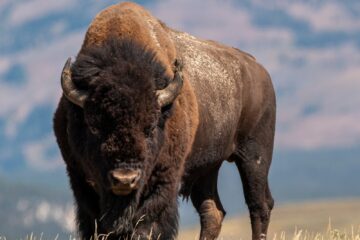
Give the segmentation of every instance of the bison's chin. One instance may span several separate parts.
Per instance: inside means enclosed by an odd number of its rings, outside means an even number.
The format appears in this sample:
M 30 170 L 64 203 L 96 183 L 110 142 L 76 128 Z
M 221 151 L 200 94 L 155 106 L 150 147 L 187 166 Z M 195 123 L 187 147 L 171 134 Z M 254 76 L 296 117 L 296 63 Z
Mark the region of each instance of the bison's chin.
M 114 194 L 118 196 L 126 196 L 133 192 L 134 190 L 135 189 L 127 188 L 112 188 L 111 190 L 113 194 Z

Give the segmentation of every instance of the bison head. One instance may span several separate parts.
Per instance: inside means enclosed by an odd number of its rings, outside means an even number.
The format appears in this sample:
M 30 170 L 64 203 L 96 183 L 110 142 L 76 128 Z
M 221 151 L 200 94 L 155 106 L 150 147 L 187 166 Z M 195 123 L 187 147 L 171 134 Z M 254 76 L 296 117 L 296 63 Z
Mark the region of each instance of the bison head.
M 72 104 L 72 113 L 69 119 L 68 134 L 74 150 L 78 154 L 79 164 L 87 180 L 91 182 L 100 199 L 100 214 L 105 215 L 115 205 L 120 206 L 124 209 L 128 207 L 130 202 L 135 208 L 150 176 L 162 147 L 165 135 L 165 124 L 167 117 L 171 114 L 172 104 L 182 88 L 181 64 L 176 61 L 173 76 L 167 76 L 164 66 L 158 62 L 155 54 L 131 41 L 110 40 L 100 46 L 83 49 L 72 65 L 70 58 L 66 63 L 63 70 L 61 80 L 64 95 Z M 116 210 L 117 214 L 121 214 L 123 210 Z

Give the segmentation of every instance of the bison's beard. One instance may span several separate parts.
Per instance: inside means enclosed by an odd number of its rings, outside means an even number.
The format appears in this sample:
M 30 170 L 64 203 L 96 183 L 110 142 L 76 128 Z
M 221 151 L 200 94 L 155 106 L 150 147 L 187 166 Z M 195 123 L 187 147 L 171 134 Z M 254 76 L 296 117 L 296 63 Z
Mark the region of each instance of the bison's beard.
M 130 195 L 121 197 L 117 196 L 108 196 L 103 199 L 102 208 L 101 210 L 102 214 L 99 220 L 99 225 L 103 231 L 107 234 L 115 235 L 119 236 L 120 235 L 126 237 L 133 233 L 136 222 L 136 212 L 138 205 L 138 198 L 136 193 L 131 193 Z
M 108 192 L 104 194 L 101 198 L 100 205 L 101 213 L 99 221 L 99 226 L 101 226 L 101 230 L 106 234 L 110 234 L 111 237 L 115 237 L 118 239 L 132 239 L 133 235 L 136 231 L 138 226 L 144 217 L 144 212 L 138 210 L 141 208 L 139 203 L 142 196 L 148 185 L 142 184 L 149 181 L 145 176 L 150 176 L 150 174 L 144 174 L 144 178 L 141 183 L 139 188 L 135 191 L 126 196 L 116 196 L 113 194 Z M 144 172 L 151 172 L 154 167 L 145 168 Z

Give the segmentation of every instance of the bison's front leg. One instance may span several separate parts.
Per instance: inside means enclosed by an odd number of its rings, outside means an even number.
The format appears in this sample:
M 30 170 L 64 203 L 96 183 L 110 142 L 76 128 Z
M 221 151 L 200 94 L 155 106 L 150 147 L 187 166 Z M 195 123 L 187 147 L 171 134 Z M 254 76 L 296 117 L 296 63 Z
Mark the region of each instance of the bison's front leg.
M 154 172 L 150 179 L 149 184 L 147 185 L 145 193 L 140 202 L 140 207 L 137 216 L 136 215 L 137 222 L 134 233 L 136 237 L 141 236 L 141 239 L 159 239 L 170 240 L 175 238 L 177 234 L 178 224 L 178 208 L 177 203 L 178 187 L 178 179 L 175 173 L 169 169 L 155 168 Z
M 224 209 L 220 200 L 217 188 L 217 184 L 218 172 L 221 165 L 219 163 L 218 165 L 206 171 L 205 174 L 198 178 L 198 179 L 192 187 L 191 198 L 193 204 L 197 210 L 200 216 L 201 227 L 200 240 L 212 240 L 217 239 L 220 233 L 221 229 L 221 225 L 223 220 L 226 213 Z
M 178 222 L 178 212 L 176 203 L 170 204 L 167 201 L 167 205 L 163 210 L 157 214 L 152 214 L 148 213 L 149 215 L 144 214 L 142 218 L 139 219 L 135 227 L 133 235 L 134 239 L 149 240 L 170 240 L 175 238 L 177 234 Z
M 68 174 L 70 178 L 70 183 L 73 191 L 76 204 L 76 216 L 78 227 L 79 232 L 81 239 L 89 239 L 93 238 L 95 231 L 101 232 L 101 229 L 95 229 L 95 223 L 98 212 L 98 204 L 97 206 L 98 197 L 93 189 L 87 183 L 79 172 L 75 169 L 68 167 Z

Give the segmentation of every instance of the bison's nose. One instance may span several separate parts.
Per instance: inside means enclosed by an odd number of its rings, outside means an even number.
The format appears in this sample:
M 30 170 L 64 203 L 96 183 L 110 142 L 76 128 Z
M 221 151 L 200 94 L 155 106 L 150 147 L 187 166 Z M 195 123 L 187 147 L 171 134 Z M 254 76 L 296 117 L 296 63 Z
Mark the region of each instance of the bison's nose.
M 141 171 L 139 170 L 121 169 L 117 169 L 112 171 L 109 173 L 109 179 L 111 184 L 111 188 L 114 193 L 118 195 L 126 195 L 130 193 L 132 191 L 138 188 L 139 182 L 141 175 Z

